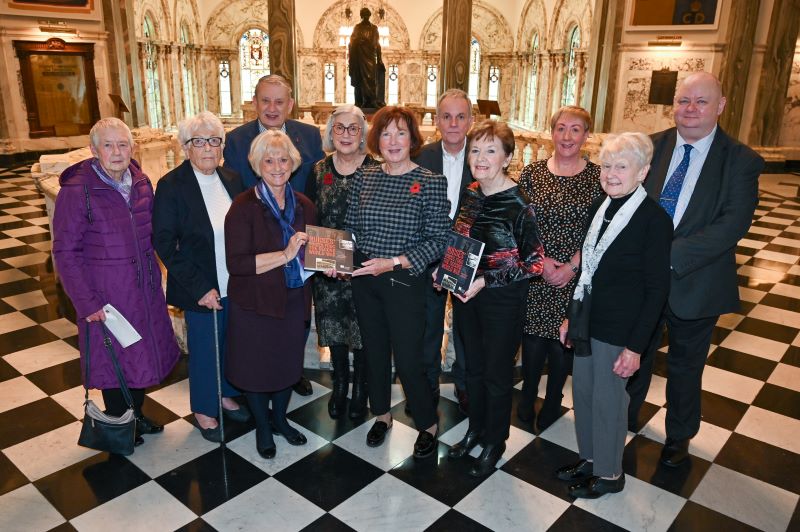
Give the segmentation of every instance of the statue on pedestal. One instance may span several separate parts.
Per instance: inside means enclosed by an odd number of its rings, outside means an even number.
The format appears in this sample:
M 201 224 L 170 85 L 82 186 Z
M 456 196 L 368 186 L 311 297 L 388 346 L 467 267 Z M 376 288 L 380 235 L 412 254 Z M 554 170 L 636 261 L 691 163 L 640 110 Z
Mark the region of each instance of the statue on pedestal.
M 385 106 L 383 92 L 383 77 L 385 73 L 385 67 L 382 62 L 378 30 L 377 26 L 370 22 L 371 11 L 365 7 L 360 10 L 361 21 L 354 27 L 349 44 L 349 60 L 348 64 L 352 86 L 354 87 L 355 105 L 363 109 L 368 108 L 376 108 Z

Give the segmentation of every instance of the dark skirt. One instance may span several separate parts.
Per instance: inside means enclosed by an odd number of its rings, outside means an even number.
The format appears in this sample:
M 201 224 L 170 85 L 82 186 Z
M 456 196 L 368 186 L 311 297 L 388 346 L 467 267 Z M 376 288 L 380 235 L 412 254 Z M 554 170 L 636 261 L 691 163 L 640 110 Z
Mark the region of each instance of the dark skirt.
M 244 309 L 231 299 L 226 352 L 225 375 L 230 383 L 241 390 L 251 392 L 272 392 L 282 390 L 296 383 L 301 377 L 304 356 L 305 340 L 305 301 L 303 288 L 288 289 L 285 319 L 279 319 L 263 315 Z

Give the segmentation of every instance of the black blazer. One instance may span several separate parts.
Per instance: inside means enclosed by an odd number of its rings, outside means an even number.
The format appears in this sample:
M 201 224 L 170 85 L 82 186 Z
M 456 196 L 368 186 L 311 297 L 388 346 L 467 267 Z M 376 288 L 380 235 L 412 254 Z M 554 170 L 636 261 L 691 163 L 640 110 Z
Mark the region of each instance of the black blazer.
M 153 241 L 155 249 L 167 269 L 167 303 L 185 310 L 200 312 L 211 312 L 205 307 L 198 305 L 197 301 L 212 289 L 220 290 L 217 279 L 213 231 L 200 188 L 189 160 L 185 160 L 182 164 L 172 170 L 159 180 L 155 194 L 153 214 Z M 218 166 L 217 171 L 226 190 L 232 199 L 245 190 L 239 173 Z
M 716 316 L 739 310 L 739 299 L 735 245 L 748 232 L 758 200 L 758 178 L 764 167 L 764 159 L 748 147 L 730 137 L 718 127 L 686 211 L 675 229 L 671 250 L 672 275 L 669 302 L 671 311 L 681 319 L 697 319 Z M 657 201 L 663 188 L 677 138 L 676 128 L 651 135 L 655 148 L 651 167 L 644 185 L 650 196 Z
M 442 140 L 422 146 L 420 153 L 414 159 L 415 163 L 431 171 L 436 174 L 443 175 L 443 151 Z M 468 148 L 465 153 L 463 170 L 458 203 L 456 210 L 456 216 L 460 208 L 461 201 L 464 191 L 474 180 L 468 162 Z

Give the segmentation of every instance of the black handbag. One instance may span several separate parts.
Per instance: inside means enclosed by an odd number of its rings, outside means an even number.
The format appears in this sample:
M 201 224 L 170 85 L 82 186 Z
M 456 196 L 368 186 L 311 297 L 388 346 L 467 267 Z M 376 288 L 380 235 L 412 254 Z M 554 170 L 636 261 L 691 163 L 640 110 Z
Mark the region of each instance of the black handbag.
M 103 329 L 104 343 L 110 357 L 124 398 L 128 406 L 128 410 L 121 416 L 117 417 L 109 416 L 89 399 L 87 383 L 89 378 L 90 358 L 89 323 L 86 327 L 85 376 L 84 383 L 85 388 L 84 417 L 78 444 L 85 447 L 114 454 L 130 456 L 134 451 L 136 420 L 132 397 L 119 365 L 107 328 L 102 324 Z
M 591 356 L 590 332 L 589 330 L 591 310 L 591 291 L 585 288 L 582 300 L 570 299 L 567 309 L 568 328 L 567 333 L 567 338 L 572 342 L 574 349 L 574 355 L 580 357 Z

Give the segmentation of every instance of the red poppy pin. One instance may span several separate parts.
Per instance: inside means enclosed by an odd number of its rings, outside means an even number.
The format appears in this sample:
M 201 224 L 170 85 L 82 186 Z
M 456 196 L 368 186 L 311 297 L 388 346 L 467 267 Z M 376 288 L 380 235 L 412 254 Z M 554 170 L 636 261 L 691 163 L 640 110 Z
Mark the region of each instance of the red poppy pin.
M 333 183 L 333 177 L 332 173 L 328 172 L 323 177 L 323 184 L 326 185 L 332 185 Z
M 419 182 L 414 182 L 411 186 L 409 190 L 410 194 L 416 194 L 420 192 L 421 188 L 421 186 Z

